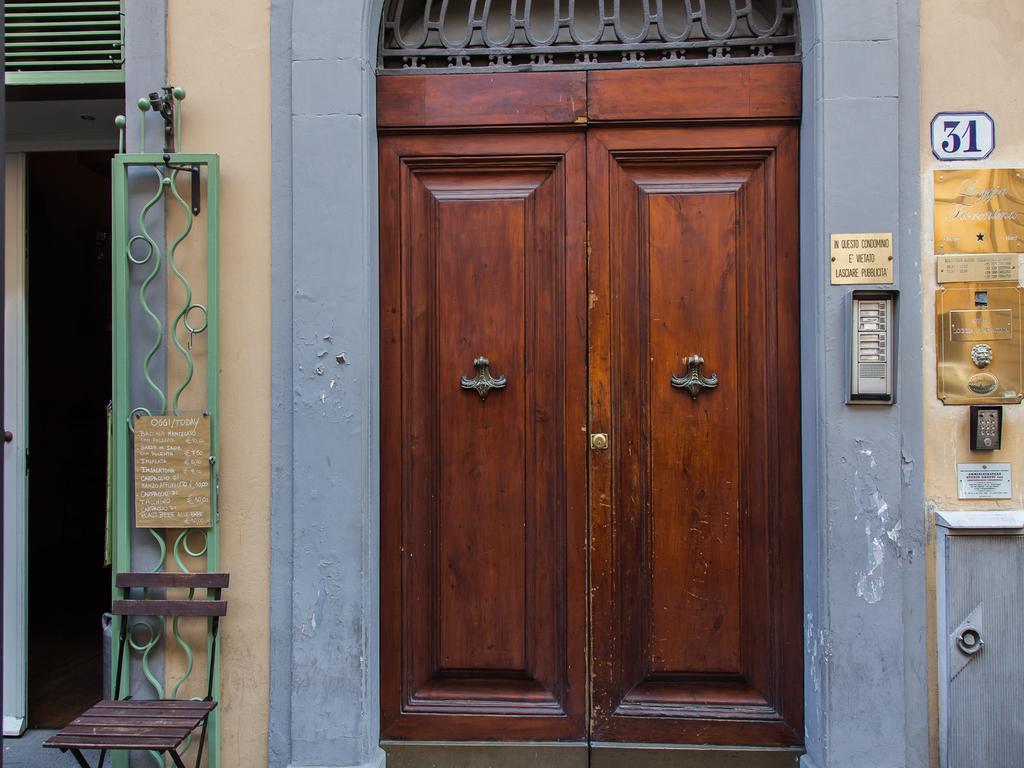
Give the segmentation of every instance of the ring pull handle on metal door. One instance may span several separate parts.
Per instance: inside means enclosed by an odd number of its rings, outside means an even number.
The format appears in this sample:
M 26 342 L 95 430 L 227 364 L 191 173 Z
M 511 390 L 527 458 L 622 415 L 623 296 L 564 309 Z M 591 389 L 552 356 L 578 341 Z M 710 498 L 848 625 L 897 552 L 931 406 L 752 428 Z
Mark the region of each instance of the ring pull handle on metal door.
M 973 656 L 983 649 L 984 642 L 979 631 L 972 627 L 967 627 L 960 632 L 957 641 L 957 645 L 960 651 L 966 655 Z
M 970 662 L 978 658 L 984 647 L 985 643 L 983 638 L 984 630 L 983 603 L 979 603 L 968 615 L 948 636 L 948 679 L 952 680 L 964 670 Z
M 671 383 L 672 387 L 683 389 L 689 392 L 692 398 L 696 400 L 698 395 L 705 389 L 715 389 L 718 385 L 718 377 L 714 373 L 705 378 L 702 371 L 705 361 L 701 355 L 691 355 L 684 360 L 688 370 L 686 376 L 671 376 Z
M 502 375 L 495 378 L 491 376 L 489 359 L 484 356 L 477 356 L 473 362 L 477 372 L 475 377 L 471 379 L 465 376 L 461 377 L 461 389 L 475 390 L 483 401 L 492 390 L 504 389 L 507 385 L 506 377 Z

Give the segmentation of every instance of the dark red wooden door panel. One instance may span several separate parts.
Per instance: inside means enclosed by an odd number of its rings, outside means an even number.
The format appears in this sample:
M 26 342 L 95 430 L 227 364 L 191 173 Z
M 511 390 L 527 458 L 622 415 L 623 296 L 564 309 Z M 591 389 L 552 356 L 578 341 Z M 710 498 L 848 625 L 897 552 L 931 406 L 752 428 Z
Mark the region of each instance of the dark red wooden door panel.
M 802 739 L 802 700 L 797 217 L 797 136 L 795 126 L 739 128 L 600 128 L 589 131 L 590 323 L 591 430 L 610 433 L 611 450 L 591 453 L 591 561 L 592 737 L 598 740 L 736 744 L 799 744 Z M 671 385 L 673 376 L 685 377 L 691 354 L 706 359 L 703 375 L 717 374 L 718 384 L 696 395 Z
M 568 740 L 755 745 L 795 745 L 802 741 L 801 544 L 797 250 L 799 65 L 698 69 L 380 78 L 381 143 L 382 737 L 388 740 Z M 481 355 L 507 384 L 483 398 L 459 385 Z M 671 381 L 686 374 L 690 355 L 701 355 L 719 383 L 694 397 Z M 587 432 L 608 432 L 610 450 L 587 451 Z
M 585 223 L 585 143 L 581 133 L 558 134 L 391 137 L 381 139 L 382 429 L 382 735 L 386 738 L 443 739 L 579 739 L 585 736 L 586 332 Z M 475 377 L 474 360 L 483 355 L 490 361 L 490 375 L 507 383 L 482 398 L 459 381 Z

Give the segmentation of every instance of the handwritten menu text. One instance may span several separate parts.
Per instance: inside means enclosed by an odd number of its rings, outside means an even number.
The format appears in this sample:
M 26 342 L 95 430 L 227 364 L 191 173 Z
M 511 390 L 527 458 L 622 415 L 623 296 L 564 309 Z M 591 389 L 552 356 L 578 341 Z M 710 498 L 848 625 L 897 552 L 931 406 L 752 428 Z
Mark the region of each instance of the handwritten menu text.
M 173 416 L 139 416 L 135 422 L 135 508 L 136 526 L 142 528 L 205 528 L 211 526 L 211 431 L 209 414 Z

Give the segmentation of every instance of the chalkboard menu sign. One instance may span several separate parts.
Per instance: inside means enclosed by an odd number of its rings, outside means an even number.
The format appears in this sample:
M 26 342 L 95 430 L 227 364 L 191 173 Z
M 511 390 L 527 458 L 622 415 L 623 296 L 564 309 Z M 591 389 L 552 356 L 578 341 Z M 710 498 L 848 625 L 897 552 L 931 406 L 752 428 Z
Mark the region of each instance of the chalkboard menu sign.
M 211 526 L 211 420 L 208 414 L 172 416 L 155 416 L 139 415 L 135 421 L 135 510 L 136 526 L 142 528 L 207 528 Z

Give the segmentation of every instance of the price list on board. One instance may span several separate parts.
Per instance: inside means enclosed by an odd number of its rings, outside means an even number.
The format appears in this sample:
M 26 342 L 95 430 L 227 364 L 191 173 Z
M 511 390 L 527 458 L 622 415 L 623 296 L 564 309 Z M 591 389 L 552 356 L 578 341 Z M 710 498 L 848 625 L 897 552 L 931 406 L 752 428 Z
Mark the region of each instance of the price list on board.
M 142 528 L 207 528 L 211 526 L 212 467 L 211 462 L 211 417 L 207 414 L 172 416 L 155 416 L 139 415 L 135 420 L 135 526 Z

